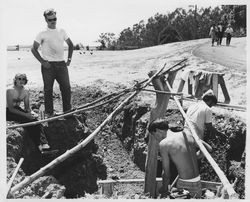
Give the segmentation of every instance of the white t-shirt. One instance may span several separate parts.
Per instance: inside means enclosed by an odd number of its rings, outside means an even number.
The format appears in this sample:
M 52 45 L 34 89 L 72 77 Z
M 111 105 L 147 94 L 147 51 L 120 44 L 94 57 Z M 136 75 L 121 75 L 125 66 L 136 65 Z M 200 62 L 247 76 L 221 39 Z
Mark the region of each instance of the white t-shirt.
M 230 27 L 229 29 L 229 27 L 224 31 L 227 33 L 228 33 L 232 35 L 233 31 L 234 30 Z
M 206 123 L 211 123 L 212 121 L 212 111 L 210 107 L 203 101 L 202 101 L 190 106 L 187 111 L 187 115 L 196 132 L 199 137 L 203 139 L 205 124 Z M 186 121 L 185 123 L 185 127 L 188 127 Z
M 36 36 L 35 41 L 39 43 L 41 46 L 42 56 L 45 60 L 52 61 L 63 61 L 64 59 L 64 40 L 65 42 L 68 38 L 67 34 L 66 33 L 63 29 L 53 29 L 47 28 L 47 30 L 41 32 Z
M 222 25 L 218 25 L 218 28 L 221 33 L 222 31 Z

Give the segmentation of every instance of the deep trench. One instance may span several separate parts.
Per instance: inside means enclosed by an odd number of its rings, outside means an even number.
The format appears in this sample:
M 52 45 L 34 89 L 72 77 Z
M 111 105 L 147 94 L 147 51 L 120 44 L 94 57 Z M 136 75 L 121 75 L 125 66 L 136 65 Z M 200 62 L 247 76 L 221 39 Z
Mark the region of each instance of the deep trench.
M 230 183 L 233 183 L 237 177 L 237 180 L 234 189 L 241 199 L 245 197 L 245 154 L 246 132 L 246 124 L 239 119 L 223 115 L 213 114 L 212 124 L 217 129 L 211 133 L 205 131 L 204 140 L 212 146 L 213 152 L 211 155 L 219 166 L 222 171 L 224 172 Z M 148 105 L 137 105 L 135 102 L 125 109 L 124 112 L 116 117 L 114 126 L 122 123 L 121 129 L 118 127 L 113 127 L 113 131 L 118 135 L 124 146 L 130 153 L 131 157 L 141 170 L 145 171 L 145 166 L 147 147 L 147 137 L 145 137 L 146 131 L 147 121 L 149 117 L 149 111 L 150 109 Z M 174 108 L 173 109 L 169 108 L 166 112 L 166 117 L 169 122 L 170 130 L 175 132 L 182 131 L 185 121 L 182 115 L 178 109 Z M 199 168 L 201 175 L 201 179 L 207 181 L 220 182 L 219 178 L 212 167 L 207 160 L 204 158 L 199 161 Z M 171 183 L 177 175 L 177 171 L 173 163 L 171 163 Z M 158 159 L 157 172 L 157 177 L 161 177 L 162 172 L 161 161 Z
M 52 156 L 42 157 L 31 141 L 27 137 L 24 130 L 20 130 L 7 132 L 7 156 L 14 158 L 16 163 L 22 155 L 25 159 L 22 168 L 23 173 L 20 175 L 30 175 L 35 172 L 55 158 L 66 151 L 76 145 L 90 134 L 90 131 L 86 133 L 79 123 L 73 118 L 69 118 L 65 120 L 59 120 L 49 123 L 45 128 L 46 135 L 52 148 L 60 150 L 56 156 Z M 246 124 L 239 119 L 230 117 L 223 115 L 213 114 L 213 124 L 218 131 L 211 134 L 205 134 L 206 141 L 213 147 L 214 151 L 211 155 L 225 174 L 231 183 L 238 177 L 235 189 L 241 199 L 245 197 L 245 156 Z M 64 197 L 69 198 L 78 198 L 83 196 L 87 193 L 93 193 L 98 190 L 97 183 L 97 179 L 107 179 L 107 168 L 102 159 L 101 156 L 97 155 L 98 146 L 93 139 L 86 147 L 70 158 L 56 167 L 46 174 L 55 177 L 58 182 L 66 187 Z M 115 133 L 121 141 L 124 147 L 129 153 L 131 158 L 142 171 L 145 171 L 145 164 L 147 148 L 147 142 L 145 137 L 146 131 L 147 121 L 149 117 L 150 106 L 133 100 L 122 112 L 117 115 L 109 125 L 110 132 Z M 102 122 L 104 117 L 111 112 L 117 104 L 115 102 L 105 106 L 101 107 L 89 113 L 83 113 L 77 118 L 86 125 L 86 118 L 96 127 Z M 90 102 L 104 95 L 102 91 L 95 89 L 88 90 L 83 88 L 73 91 L 74 105 L 78 106 L 84 102 Z M 178 109 L 169 107 L 166 113 L 166 117 L 169 121 L 171 130 L 176 131 L 182 131 L 184 120 Z M 219 178 L 205 158 L 200 161 L 200 173 L 203 180 L 219 182 Z M 172 181 L 178 173 L 173 164 L 171 165 Z M 157 176 L 161 178 L 161 163 L 159 160 L 158 167 Z M 20 136 L 18 133 L 25 134 Z

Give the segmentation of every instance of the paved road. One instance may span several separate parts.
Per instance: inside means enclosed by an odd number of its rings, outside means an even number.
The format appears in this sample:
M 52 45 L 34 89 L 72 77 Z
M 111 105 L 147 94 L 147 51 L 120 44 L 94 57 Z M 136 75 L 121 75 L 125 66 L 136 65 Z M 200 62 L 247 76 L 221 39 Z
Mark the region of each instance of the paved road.
M 200 46 L 192 52 L 195 56 L 200 57 L 204 59 L 212 62 L 217 63 L 226 67 L 232 68 L 236 68 L 238 70 L 236 71 L 245 72 L 247 71 L 246 62 L 247 58 L 246 57 L 246 37 L 241 37 L 243 38 L 232 38 L 230 47 L 225 45 L 226 39 L 224 38 L 223 37 L 222 46 L 216 46 L 216 44 L 213 48 L 211 45 L 211 41 L 209 39 L 209 43 L 206 43 Z

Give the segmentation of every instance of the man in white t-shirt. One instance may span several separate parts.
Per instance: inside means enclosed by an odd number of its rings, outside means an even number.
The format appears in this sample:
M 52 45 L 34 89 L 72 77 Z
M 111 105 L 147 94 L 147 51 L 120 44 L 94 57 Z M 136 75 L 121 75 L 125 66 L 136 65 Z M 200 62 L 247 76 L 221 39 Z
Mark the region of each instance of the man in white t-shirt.
M 204 131 L 205 127 L 209 130 L 211 129 L 212 125 L 212 112 L 211 107 L 215 105 L 217 103 L 217 99 L 212 90 L 210 88 L 202 97 L 202 101 L 198 102 L 197 103 L 192 105 L 188 108 L 187 113 L 186 113 L 188 117 L 190 122 L 195 130 L 198 136 L 202 139 L 204 138 Z M 185 129 L 189 130 L 189 128 L 187 125 L 187 123 L 185 123 L 184 127 L 184 131 Z
M 225 31 L 226 35 L 226 45 L 229 46 L 231 41 L 232 33 L 233 35 L 233 30 L 231 26 L 231 25 L 230 23 Z
M 41 63 L 43 81 L 44 83 L 44 90 L 45 112 L 47 117 L 51 117 L 54 113 L 53 102 L 53 85 L 55 80 L 57 80 L 61 90 L 63 106 L 63 111 L 65 112 L 71 110 L 71 90 L 68 71 L 68 66 L 70 65 L 73 52 L 73 44 L 70 38 L 66 34 L 65 30 L 56 28 L 56 24 L 57 20 L 56 13 L 54 9 L 47 9 L 44 13 L 45 20 L 47 24 L 47 29 L 39 33 L 36 37 L 31 50 L 36 59 Z M 68 57 L 67 62 L 64 61 L 64 40 L 68 46 Z M 39 46 L 41 46 L 41 56 L 38 50 Z

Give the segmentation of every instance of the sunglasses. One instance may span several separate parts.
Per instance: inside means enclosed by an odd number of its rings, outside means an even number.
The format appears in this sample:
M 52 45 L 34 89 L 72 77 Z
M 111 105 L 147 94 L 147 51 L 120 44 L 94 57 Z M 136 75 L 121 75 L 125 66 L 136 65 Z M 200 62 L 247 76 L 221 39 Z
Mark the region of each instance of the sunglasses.
M 57 18 L 52 18 L 54 19 L 46 19 L 50 22 L 55 21 L 57 21 Z
M 20 80 L 27 81 L 27 79 L 25 78 L 19 78 L 21 77 L 17 78 L 17 80 L 19 80 L 22 81 Z
M 56 11 L 53 9 L 49 9 L 44 12 L 44 16 L 56 14 Z

